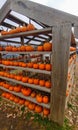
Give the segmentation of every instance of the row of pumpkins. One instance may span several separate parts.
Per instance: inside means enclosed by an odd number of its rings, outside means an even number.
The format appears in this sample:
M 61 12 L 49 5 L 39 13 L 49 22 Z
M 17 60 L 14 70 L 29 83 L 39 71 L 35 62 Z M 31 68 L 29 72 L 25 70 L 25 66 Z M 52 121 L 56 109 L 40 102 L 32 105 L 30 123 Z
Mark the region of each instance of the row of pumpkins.
M 40 64 L 31 62 L 27 63 L 15 61 L 4 60 L 0 60 L 0 64 L 2 64 L 8 66 L 16 66 L 25 67 L 37 69 L 51 71 L 52 69 L 52 65 L 50 64 L 38 63 Z
M 18 103 L 19 105 L 23 105 L 27 107 L 29 111 L 30 110 L 33 111 L 37 113 L 41 113 L 45 116 L 48 116 L 50 113 L 50 109 L 44 108 L 41 106 L 27 100 L 25 100 L 16 96 L 12 94 L 7 92 L 3 92 L 2 94 L 2 98 L 3 97 L 9 100 L 15 102 L 13 103 Z
M 42 79 L 41 80 L 37 78 L 31 78 L 27 76 L 17 75 L 9 73 L 4 71 L 0 71 L 0 76 L 6 77 L 20 81 L 24 82 L 22 83 L 27 83 L 31 84 L 40 85 L 40 87 L 44 87 L 45 86 L 47 88 L 51 88 L 51 86 L 52 86 L 50 81 L 46 81 Z
M 33 98 L 35 98 L 38 103 L 43 103 L 48 104 L 50 100 L 49 97 L 50 96 L 44 95 L 40 94 L 42 93 L 36 93 L 38 92 L 34 91 L 30 88 L 21 86 L 22 85 L 13 85 L 3 82 L 1 82 L 0 85 L 5 88 L 11 90 L 9 91 L 14 91 L 19 93 L 20 92 L 25 96 L 27 97 L 30 96 Z
M 6 35 L 18 33 L 23 32 L 34 30 L 35 30 L 35 26 L 33 24 L 29 23 L 26 27 L 26 25 L 23 25 L 21 28 L 20 26 L 13 29 L 8 30 L 10 31 L 6 31 L 2 30 L 1 32 L 1 35 Z
M 9 45 L 4 48 L 1 46 L 0 47 L 0 51 L 8 51 L 15 52 L 20 51 L 18 52 L 23 51 L 21 52 L 30 51 L 35 51 L 34 47 L 30 45 L 24 46 L 26 45 L 22 45 L 18 47 Z M 43 45 L 38 46 L 36 50 L 37 51 L 51 51 L 52 49 L 52 43 L 48 42 L 44 42 L 46 43 L 43 43 Z

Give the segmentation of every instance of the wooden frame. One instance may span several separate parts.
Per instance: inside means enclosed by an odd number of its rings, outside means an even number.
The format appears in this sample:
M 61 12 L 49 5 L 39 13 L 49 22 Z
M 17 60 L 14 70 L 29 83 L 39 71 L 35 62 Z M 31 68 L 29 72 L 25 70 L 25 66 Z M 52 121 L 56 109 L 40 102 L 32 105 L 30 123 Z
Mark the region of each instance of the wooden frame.
M 24 37 L 28 36 L 33 35 L 33 38 L 29 39 L 29 41 L 34 40 L 35 37 L 40 37 L 39 34 L 43 34 L 44 35 L 43 38 L 47 35 L 50 40 L 52 36 L 53 47 L 53 51 L 48 54 L 52 54 L 51 59 L 51 61 L 53 65 L 52 74 L 51 72 L 52 86 L 51 91 L 46 89 L 42 89 L 42 91 L 47 91 L 51 93 L 51 98 L 50 109 L 51 113 L 50 115 L 50 119 L 56 122 L 61 125 L 63 125 L 64 117 L 65 106 L 66 100 L 66 96 L 67 80 L 68 66 L 68 62 L 70 54 L 70 50 L 69 50 L 71 38 L 71 32 L 72 24 L 77 25 L 78 21 L 78 17 L 74 16 L 64 12 L 38 4 L 30 1 L 24 0 L 7 0 L 7 1 L 3 7 L 0 11 L 0 24 L 6 26 L 11 27 L 11 25 L 5 24 L 4 23 L 5 18 L 9 18 L 8 19 L 12 18 L 10 14 L 11 10 L 13 10 L 26 16 L 40 24 L 43 28 L 43 29 L 26 32 L 14 34 L 12 35 L 0 36 L 0 41 L 9 41 L 5 39 L 7 39 L 16 37 L 20 37 L 21 39 L 20 43 L 24 44 Z M 35 54 L 37 53 L 40 54 L 45 54 L 48 52 L 39 52 L 35 51 L 30 53 Z M 19 22 L 22 24 L 21 20 L 17 20 L 19 19 L 15 17 L 14 22 L 15 20 L 17 24 Z M 17 52 L 20 54 L 27 54 L 27 52 Z M 2 79 L 9 80 L 8 78 L 0 77 Z M 2 54 L 6 54 L 6 52 L 2 51 L 4 52 L 0 52 Z M 34 70 L 27 70 L 29 71 L 33 71 L 34 73 Z M 21 82 L 16 82 L 16 83 L 20 83 L 21 85 Z M 35 88 L 34 84 L 33 86 L 32 84 L 33 88 Z M 38 88 L 39 90 L 39 85 Z M 42 14 L 42 18 L 41 16 Z M 76 30 L 75 32 L 77 32 Z M 50 36 L 49 34 L 50 32 Z M 10 51 L 9 53 L 11 53 Z M 9 67 L 11 67 L 10 65 Z M 10 81 L 12 81 L 11 79 Z M 15 82 L 15 80 L 13 81 Z M 76 34 L 77 36 L 77 33 Z

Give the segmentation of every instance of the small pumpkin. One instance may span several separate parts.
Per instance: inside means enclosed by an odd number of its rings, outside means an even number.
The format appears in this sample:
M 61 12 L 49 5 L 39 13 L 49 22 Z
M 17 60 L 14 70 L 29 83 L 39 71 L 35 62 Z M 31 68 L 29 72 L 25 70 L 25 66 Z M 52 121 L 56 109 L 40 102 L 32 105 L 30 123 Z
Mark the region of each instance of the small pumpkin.
M 40 80 L 39 83 L 40 86 L 45 86 L 45 80 Z
M 33 63 L 31 62 L 27 64 L 28 69 L 29 68 L 32 68 L 33 67 Z
M 35 108 L 35 112 L 40 113 L 41 113 L 43 109 L 42 110 L 42 106 L 36 105 Z
M 45 42 L 43 45 L 44 52 L 45 51 L 51 51 L 52 49 L 52 43 L 48 42 Z
M 30 45 L 29 45 L 25 47 L 26 51 L 34 51 L 34 48 Z
M 17 97 L 15 97 L 14 100 L 15 103 L 19 103 L 19 100 L 21 100 Z
M 43 51 L 43 46 L 38 46 L 37 49 L 37 51 Z
M 20 105 L 24 105 L 25 101 L 24 99 L 19 99 L 19 103 Z
M 49 97 L 47 96 L 43 96 L 43 103 L 47 104 L 49 101 Z
M 45 68 L 45 64 L 39 64 L 39 69 L 44 70 Z
M 29 78 L 27 77 L 22 77 L 22 82 L 26 83 L 26 81 L 27 83 Z
M 43 115 L 48 116 L 50 114 L 50 110 L 46 108 L 44 108 L 43 111 Z
M 29 84 L 33 84 L 34 82 L 33 78 L 29 78 L 28 81 Z
M 45 83 L 45 87 L 50 88 L 51 88 L 51 82 L 50 81 L 46 81 Z
M 27 26 L 26 30 L 28 31 L 35 30 L 35 28 L 33 24 L 29 23 Z
M 30 110 L 34 110 L 36 105 L 33 103 L 29 103 L 28 107 Z
M 31 94 L 31 97 L 34 98 L 36 97 L 36 92 L 33 91 Z
M 26 48 L 23 44 L 20 48 L 21 51 L 25 51 L 26 49 Z
M 51 71 L 52 64 L 51 66 L 51 64 L 47 64 L 46 63 L 45 68 L 47 71 Z
M 42 103 L 43 99 L 42 95 L 41 94 L 37 94 L 36 97 L 37 102 Z
M 34 65 L 33 63 L 33 68 L 36 69 L 38 69 L 39 68 L 39 64 L 35 63 Z
M 10 91 L 14 91 L 14 87 L 12 86 L 10 86 L 9 89 Z
M 39 79 L 34 79 L 34 81 L 33 81 L 35 85 L 38 85 L 39 83 Z
M 25 106 L 28 107 L 28 106 L 30 102 L 31 101 L 25 100 Z

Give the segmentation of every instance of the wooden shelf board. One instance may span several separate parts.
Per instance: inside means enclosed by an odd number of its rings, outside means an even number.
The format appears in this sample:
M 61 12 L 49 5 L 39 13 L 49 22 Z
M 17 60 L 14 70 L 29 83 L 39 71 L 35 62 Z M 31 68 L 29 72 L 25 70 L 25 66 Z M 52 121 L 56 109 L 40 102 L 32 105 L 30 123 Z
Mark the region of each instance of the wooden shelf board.
M 4 51 L 0 51 L 1 54 L 52 54 L 52 52 L 50 51 L 39 51 L 41 52 L 37 51 L 25 52 L 14 52 Z
M 50 33 L 51 33 L 52 29 L 53 28 L 49 27 L 47 28 L 36 30 L 35 30 L 24 32 L 12 34 L 0 36 L 0 40 L 5 39 L 14 38 L 24 36 L 37 36 L 41 34 L 45 34 L 43 35 Z
M 75 51 L 70 51 L 70 55 L 74 54 L 75 53 L 77 52 Z
M 0 76 L 0 78 L 5 80 L 13 82 L 19 84 L 32 88 L 42 91 L 50 93 L 51 91 L 52 90 L 45 87 L 42 87 L 38 85 L 31 84 L 27 83 L 24 83 L 20 81 L 18 81 L 14 79 L 12 79 L 5 77 Z
M 46 104 L 42 103 L 39 103 L 35 100 L 37 99 L 31 98 L 29 95 L 28 97 L 23 95 L 22 93 L 17 93 L 13 91 L 11 91 L 5 88 L 0 86 L 0 89 L 13 94 L 17 96 L 30 101 L 44 107 L 49 108 L 50 108 L 50 103 Z
M 29 71 L 37 73 L 41 73 L 51 75 L 51 71 L 42 70 L 30 68 L 25 67 L 27 68 L 16 66 L 8 66 L 1 64 L 0 63 L 0 67 L 3 67 L 16 69 L 20 70 L 18 69 L 22 70 Z

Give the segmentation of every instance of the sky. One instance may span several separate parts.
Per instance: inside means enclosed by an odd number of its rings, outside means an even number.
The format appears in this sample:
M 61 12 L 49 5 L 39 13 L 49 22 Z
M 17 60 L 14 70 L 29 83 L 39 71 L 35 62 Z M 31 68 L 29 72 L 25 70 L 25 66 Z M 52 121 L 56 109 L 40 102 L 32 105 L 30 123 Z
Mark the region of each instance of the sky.
M 74 15 L 78 16 L 78 0 L 30 0 L 32 1 L 43 4 L 44 5 L 48 5 L 46 6 L 52 7 L 56 9 L 63 10 L 61 11 L 67 12 Z M 6 0 L 0 0 L 0 7 L 1 7 Z

